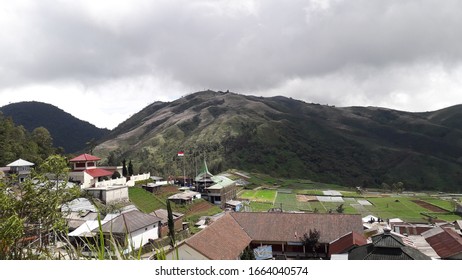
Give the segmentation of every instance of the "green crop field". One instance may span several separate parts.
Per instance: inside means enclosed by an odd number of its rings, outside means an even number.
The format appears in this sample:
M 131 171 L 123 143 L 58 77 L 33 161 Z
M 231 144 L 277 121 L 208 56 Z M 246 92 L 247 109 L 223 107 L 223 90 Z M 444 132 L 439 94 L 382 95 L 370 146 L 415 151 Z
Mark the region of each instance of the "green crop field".
M 443 199 L 436 197 L 422 194 L 412 195 L 400 195 L 388 193 L 384 195 L 380 193 L 366 195 L 362 196 L 350 189 L 341 186 L 317 183 L 306 180 L 280 180 L 272 180 L 283 183 L 280 186 L 281 191 L 273 190 L 248 190 L 241 193 L 239 197 L 250 200 L 252 211 L 266 211 L 271 208 L 281 208 L 285 211 L 300 211 L 326 213 L 330 211 L 334 213 L 339 205 L 343 203 L 344 213 L 349 214 L 360 214 L 364 216 L 371 214 L 379 217 L 383 219 L 398 218 L 410 222 L 424 222 L 428 221 L 428 216 L 422 215 L 422 213 L 445 221 L 452 221 L 462 218 L 450 211 L 454 208 L 454 202 L 450 199 Z M 323 190 L 335 190 L 340 190 L 344 198 L 345 202 L 322 202 L 316 201 L 304 202 L 298 201 L 296 195 L 301 194 L 313 196 L 319 195 L 323 195 Z M 448 210 L 448 213 L 434 213 L 412 201 L 419 199 Z M 362 206 L 358 201 L 359 199 L 368 200 L 374 205 L 371 206 Z
M 247 199 L 251 201 L 266 202 L 273 204 L 271 203 L 273 203 L 276 196 L 276 191 L 274 190 L 245 190 L 240 194 L 240 198 Z
M 417 198 L 411 197 L 396 196 L 392 197 L 370 198 L 367 199 L 375 205 L 371 206 L 364 207 L 369 210 L 372 214 L 384 219 L 393 218 L 399 218 L 405 221 L 412 222 L 425 222 L 429 219 L 420 213 L 427 213 L 436 218 L 447 221 L 452 221 L 460 218 L 460 216 L 450 213 L 433 213 L 429 210 L 411 201 Z M 445 204 L 441 199 L 433 198 L 429 200 L 434 204 L 440 203 Z

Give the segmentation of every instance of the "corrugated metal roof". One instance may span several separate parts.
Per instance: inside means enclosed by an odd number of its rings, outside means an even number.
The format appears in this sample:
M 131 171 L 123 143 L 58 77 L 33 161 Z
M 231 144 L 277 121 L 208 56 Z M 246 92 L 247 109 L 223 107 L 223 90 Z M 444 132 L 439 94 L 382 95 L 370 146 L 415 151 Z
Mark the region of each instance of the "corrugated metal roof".
M 189 200 L 198 195 L 200 195 L 200 193 L 199 192 L 189 191 L 184 191 L 186 192 L 178 193 L 167 198 L 169 199 L 176 200 L 176 199 L 183 200 Z
M 149 226 L 160 222 L 161 220 L 160 218 L 147 214 L 141 212 L 137 210 L 132 210 L 132 211 L 124 213 L 113 219 L 104 224 L 102 228 L 103 232 L 108 233 L 117 233 L 124 234 L 127 232 L 133 232 L 139 229 L 144 228 Z
M 329 255 L 334 254 L 338 254 L 343 253 L 356 246 L 361 246 L 367 244 L 367 239 L 364 235 L 356 233 L 357 232 L 351 232 L 331 242 L 329 246 Z
M 21 159 L 19 159 L 7 165 L 7 167 L 13 167 L 30 166 L 34 166 L 35 164 L 28 161 Z
M 437 228 L 427 231 L 421 235 L 425 238 L 425 239 L 441 258 L 448 258 L 462 253 L 462 239 L 453 229 L 449 228 L 445 228 L 437 227 Z
M 372 237 L 373 243 L 368 244 L 352 249 L 349 253 L 349 260 L 429 260 L 430 258 L 415 248 L 406 245 L 401 241 L 399 237 L 391 234 L 389 232 Z
M 77 198 L 66 204 L 62 205 L 61 210 L 61 211 L 66 212 L 70 211 L 73 212 L 86 211 L 97 212 L 96 208 L 88 199 L 84 198 Z

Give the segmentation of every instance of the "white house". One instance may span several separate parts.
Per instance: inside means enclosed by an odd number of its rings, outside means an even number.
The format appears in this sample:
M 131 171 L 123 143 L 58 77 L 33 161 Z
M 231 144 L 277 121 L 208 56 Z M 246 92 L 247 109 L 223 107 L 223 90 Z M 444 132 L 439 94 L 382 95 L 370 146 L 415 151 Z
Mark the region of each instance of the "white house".
M 69 175 L 71 181 L 80 183 L 82 189 L 85 189 L 96 186 L 94 185 L 103 178 L 110 178 L 114 172 L 114 171 L 101 168 L 97 168 L 97 162 L 101 160 L 100 158 L 92 155 L 86 154 L 82 154 L 74 158 L 69 161 L 72 165 L 72 169 Z
M 89 193 L 94 197 L 99 199 L 106 204 L 108 204 L 118 202 L 128 201 L 129 199 L 128 190 L 128 186 L 124 184 L 120 185 L 117 185 L 105 186 L 90 188 L 86 189 L 87 193 Z
M 17 175 L 18 177 L 19 182 L 23 182 L 26 178 L 30 176 L 32 167 L 35 164 L 22 159 L 19 159 L 7 165 L 8 168 L 9 166 L 9 173 Z
M 106 238 L 110 237 L 112 235 L 121 244 L 125 245 L 129 252 L 132 248 L 136 250 L 146 244 L 151 240 L 155 240 L 159 238 L 161 222 L 161 219 L 152 215 L 143 213 L 138 210 L 133 210 L 121 214 L 113 219 L 105 223 L 102 227 L 102 231 Z M 124 244 L 125 240 L 128 240 L 128 244 Z M 100 230 L 95 228 L 94 232 Z

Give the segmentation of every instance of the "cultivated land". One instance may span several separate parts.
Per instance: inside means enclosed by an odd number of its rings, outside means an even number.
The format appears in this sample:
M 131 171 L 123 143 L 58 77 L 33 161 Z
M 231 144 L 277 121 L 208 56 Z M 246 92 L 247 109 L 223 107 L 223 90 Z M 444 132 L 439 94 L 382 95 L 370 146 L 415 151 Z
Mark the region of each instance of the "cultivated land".
M 377 190 L 370 190 L 359 194 L 355 189 L 336 185 L 319 183 L 306 180 L 289 180 L 269 178 L 267 175 L 251 174 L 251 178 L 247 180 L 252 183 L 238 193 L 238 198 L 248 201 L 248 211 L 266 211 L 273 208 L 281 208 L 285 211 L 299 211 L 324 213 L 335 212 L 338 206 L 343 204 L 344 213 L 350 214 L 373 215 L 383 219 L 398 218 L 410 222 L 426 222 L 430 219 L 434 221 L 452 221 L 462 218 L 453 212 L 455 201 L 460 201 L 462 195 L 449 195 L 440 193 L 412 192 L 396 193 Z M 330 191 L 336 191 L 336 195 L 332 196 Z
M 280 208 L 284 211 L 296 211 L 326 213 L 331 212 L 335 213 L 338 206 L 343 205 L 344 213 L 349 214 L 373 215 L 383 219 L 398 218 L 408 222 L 445 221 L 451 222 L 462 218 L 453 212 L 455 201 L 461 201 L 462 195 L 451 195 L 439 193 L 413 192 L 406 192 L 400 193 L 377 190 L 367 190 L 362 193 L 357 192 L 355 188 L 350 188 L 338 185 L 313 182 L 309 180 L 281 179 L 272 178 L 266 175 L 254 174 L 249 174 L 249 178 L 240 178 L 248 182 L 247 186 L 241 188 L 238 194 L 238 199 L 245 201 L 245 211 L 267 211 L 273 208 Z M 155 193 L 150 193 L 139 187 L 129 188 L 130 199 L 142 212 L 149 213 L 160 208 L 166 208 L 166 201 L 168 197 L 178 192 L 178 188 L 174 186 L 165 186 Z M 191 205 L 177 205 L 172 203 L 173 210 L 185 214 L 187 220 L 193 222 L 202 216 L 213 215 L 221 211 L 218 207 L 200 199 Z M 236 171 L 230 171 L 229 174 L 236 174 Z

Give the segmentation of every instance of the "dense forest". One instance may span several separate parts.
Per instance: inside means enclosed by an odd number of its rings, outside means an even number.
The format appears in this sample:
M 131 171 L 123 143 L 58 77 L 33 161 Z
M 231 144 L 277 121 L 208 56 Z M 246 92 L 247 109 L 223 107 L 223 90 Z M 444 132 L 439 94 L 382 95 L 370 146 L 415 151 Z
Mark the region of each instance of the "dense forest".
M 62 150 L 58 150 L 53 147 L 53 140 L 48 130 L 43 127 L 37 127 L 31 132 L 27 131 L 23 126 L 19 126 L 15 124 L 12 118 L 6 117 L 0 112 L 0 166 L 4 166 L 9 163 L 21 158 L 34 163 L 39 164 L 49 156 L 57 152 L 62 152 Z
M 85 121 L 83 121 L 60 109 L 50 104 L 39 102 L 19 102 L 0 107 L 0 111 L 4 116 L 12 118 L 16 125 L 22 125 L 27 130 L 31 132 L 38 127 L 43 127 L 47 129 L 53 139 L 54 146 L 63 148 L 68 153 L 73 153 L 82 151 L 109 132 L 109 130 L 99 128 Z

